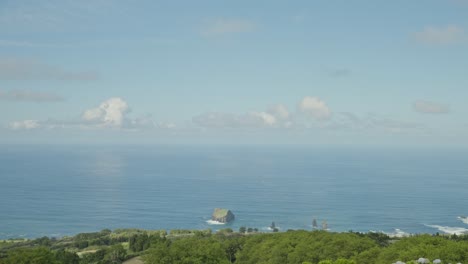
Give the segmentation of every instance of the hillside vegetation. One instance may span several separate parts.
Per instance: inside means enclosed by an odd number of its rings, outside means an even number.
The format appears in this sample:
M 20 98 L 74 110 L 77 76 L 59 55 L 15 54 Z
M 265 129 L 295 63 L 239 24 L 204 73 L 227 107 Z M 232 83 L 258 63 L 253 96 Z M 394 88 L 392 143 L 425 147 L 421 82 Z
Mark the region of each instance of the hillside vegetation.
M 191 264 L 227 264 L 231 263 L 248 264 L 353 264 L 391 264 L 400 261 L 414 264 L 418 258 L 426 258 L 430 260 L 441 259 L 443 263 L 468 263 L 468 236 L 417 235 L 405 238 L 391 238 L 384 234 L 374 233 L 333 233 L 322 231 L 306 231 L 302 230 L 273 233 L 235 232 L 229 228 L 213 233 L 209 230 L 173 230 L 169 232 L 157 230 L 120 229 L 113 231 L 107 230 L 91 233 L 83 233 L 72 237 L 54 238 L 45 237 L 32 240 L 12 240 L 0 241 L 0 264 L 97 264 L 120 263 L 138 256 L 147 264 L 170 264 L 174 263 Z M 254 229 L 241 228 L 242 231 Z

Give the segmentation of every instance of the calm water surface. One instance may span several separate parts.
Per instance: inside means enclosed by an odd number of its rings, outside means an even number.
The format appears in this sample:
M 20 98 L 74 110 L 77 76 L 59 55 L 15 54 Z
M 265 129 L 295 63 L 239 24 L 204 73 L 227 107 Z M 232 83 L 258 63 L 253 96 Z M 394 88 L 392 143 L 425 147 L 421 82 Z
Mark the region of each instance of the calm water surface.
M 226 227 L 207 223 L 214 207 L 227 207 L 235 213 L 237 219 L 228 226 L 237 229 L 241 226 L 255 227 L 266 231 L 272 220 L 282 229 L 311 229 L 312 218 L 316 218 L 319 223 L 326 220 L 332 231 L 382 231 L 390 233 L 398 229 L 408 233 L 462 232 L 468 228 L 457 216 L 468 215 L 468 151 L 446 150 L 332 149 L 307 147 L 253 146 L 115 146 L 0 146 L 0 238 L 52 236 L 60 236 L 111 228 L 174 229 L 178 228 L 197 229 L 211 228 L 215 230 Z

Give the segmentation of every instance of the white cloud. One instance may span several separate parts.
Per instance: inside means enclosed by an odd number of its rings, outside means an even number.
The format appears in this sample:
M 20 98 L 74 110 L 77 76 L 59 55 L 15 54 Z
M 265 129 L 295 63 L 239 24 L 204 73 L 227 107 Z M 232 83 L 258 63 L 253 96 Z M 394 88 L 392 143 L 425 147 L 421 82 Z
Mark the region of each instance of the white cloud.
M 38 120 L 24 120 L 22 121 L 16 121 L 9 124 L 9 128 L 15 130 L 29 130 L 41 127 Z
M 257 118 L 259 122 L 263 125 L 270 126 L 274 126 L 277 122 L 277 120 L 275 116 L 266 112 L 253 112 L 249 114 L 254 118 Z
M 286 106 L 282 104 L 277 104 L 270 107 L 265 111 L 253 111 L 243 114 L 239 114 L 216 112 L 210 112 L 199 115 L 192 118 L 192 122 L 200 127 L 211 128 L 245 129 L 266 128 L 289 128 L 292 124 L 291 115 Z
M 107 129 L 127 131 L 138 131 L 155 129 L 166 130 L 171 130 L 176 129 L 176 124 L 172 122 L 155 122 L 150 115 L 146 115 L 138 117 L 133 117 L 129 116 L 130 108 L 128 104 L 124 99 L 117 97 L 113 97 L 104 101 L 97 107 L 89 109 L 84 111 L 79 118 L 68 120 L 57 120 L 53 119 L 41 120 L 32 120 L 16 121 L 9 124 L 8 128 L 16 130 L 27 129 L 34 129 L 38 128 L 43 129 L 59 129 L 82 130 L 100 130 Z
M 289 120 L 291 116 L 286 106 L 282 104 L 277 104 L 275 105 L 270 107 L 267 112 L 274 116 L 277 119 L 282 121 Z
M 98 77 L 97 73 L 91 71 L 85 72 L 75 72 L 69 71 L 56 67 L 47 64 L 37 60 L 12 58 L 0 58 L 0 80 L 54 80 L 77 81 L 85 81 L 96 80 Z
M 134 118 L 129 115 L 130 111 L 129 105 L 123 98 L 113 97 L 104 101 L 96 107 L 84 111 L 79 119 L 64 121 L 50 119 L 45 121 L 31 120 L 18 121 L 10 123 L 9 128 L 16 130 L 22 129 L 27 130 L 39 128 L 44 129 L 69 129 L 92 130 L 110 129 L 128 131 L 150 130 L 154 129 L 193 133 L 211 129 L 217 129 L 235 132 L 256 132 L 264 130 L 279 131 L 286 129 L 293 131 L 333 130 L 347 132 L 356 132 L 364 134 L 372 133 L 409 134 L 421 134 L 427 132 L 427 127 L 419 123 L 397 120 L 390 117 L 384 117 L 373 114 L 369 114 L 361 117 L 348 112 L 339 112 L 333 115 L 326 103 L 317 97 L 306 96 L 298 103 L 297 112 L 291 113 L 285 105 L 281 104 L 272 105 L 264 111 L 253 111 L 241 114 L 217 112 L 208 112 L 193 117 L 191 122 L 179 128 L 172 122 L 156 122 L 149 116 Z M 433 112 L 441 110 L 431 105 L 428 111 Z M 318 122 L 309 122 L 313 120 Z
M 245 19 L 232 19 L 220 18 L 210 23 L 203 29 L 201 33 L 206 36 L 214 35 L 218 35 L 232 33 L 236 33 L 251 32 L 255 30 L 256 26 L 253 22 Z
M 82 116 L 83 120 L 94 123 L 101 126 L 117 127 L 121 127 L 124 123 L 125 115 L 129 112 L 129 108 L 127 103 L 122 99 L 117 97 L 113 97 L 101 103 L 98 108 L 89 109 L 84 112 Z
M 464 29 L 458 26 L 454 25 L 448 25 L 450 26 L 440 28 L 436 27 L 427 27 L 422 31 L 414 33 L 414 38 L 419 41 L 424 43 L 433 44 L 451 44 L 463 42 L 467 41 L 468 37 L 464 31 Z
M 199 115 L 192 118 L 192 122 L 197 125 L 201 127 L 210 128 L 221 128 L 236 129 L 257 128 L 261 128 L 278 127 L 280 124 L 275 116 L 270 113 L 262 111 L 263 112 L 251 112 L 244 114 L 238 114 L 215 112 L 210 112 Z
M 315 97 L 305 96 L 300 102 L 298 106 L 300 112 L 309 117 L 314 119 L 315 120 L 320 121 L 327 120 L 331 118 L 331 111 L 324 101 L 317 97 Z
M 420 113 L 433 114 L 445 114 L 450 112 L 449 106 L 435 102 L 425 101 L 420 100 L 413 103 L 413 110 Z
M 24 102 L 54 102 L 63 101 L 64 99 L 60 96 L 53 93 L 45 92 L 40 92 L 24 90 L 19 90 L 1 91 L 0 89 L 0 101 Z

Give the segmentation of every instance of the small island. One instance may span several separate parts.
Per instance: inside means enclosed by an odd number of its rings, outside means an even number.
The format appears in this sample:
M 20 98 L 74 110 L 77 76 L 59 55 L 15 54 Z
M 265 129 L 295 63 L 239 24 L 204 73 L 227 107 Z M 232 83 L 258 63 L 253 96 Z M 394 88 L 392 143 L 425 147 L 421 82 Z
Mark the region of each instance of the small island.
M 213 212 L 211 220 L 216 221 L 222 223 L 227 223 L 233 221 L 235 218 L 234 214 L 229 210 L 227 209 L 219 208 L 215 208 Z

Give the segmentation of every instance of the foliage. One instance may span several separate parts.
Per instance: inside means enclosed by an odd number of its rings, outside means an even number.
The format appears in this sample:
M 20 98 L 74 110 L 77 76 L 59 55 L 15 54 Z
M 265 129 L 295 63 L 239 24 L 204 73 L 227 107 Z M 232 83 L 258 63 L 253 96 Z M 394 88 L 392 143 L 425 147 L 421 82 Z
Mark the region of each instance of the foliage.
M 127 254 L 126 251 L 121 244 L 116 244 L 107 249 L 104 258 L 104 263 L 115 264 L 119 264 L 123 262 L 126 258 Z
M 237 256 L 237 263 L 253 264 L 256 263 L 276 263 L 280 264 L 309 262 L 313 263 L 317 263 L 322 260 L 335 260 L 341 258 L 353 258 L 367 251 L 377 247 L 377 245 L 370 239 L 347 233 L 330 233 L 323 231 L 316 231 L 312 232 L 304 231 L 292 231 L 290 232 L 250 236 Z
M 69 264 L 79 264 L 79 260 L 80 260 L 77 254 L 75 253 L 69 252 L 62 249 L 63 250 L 58 250 L 55 254 L 55 258 L 58 263 Z
M 218 232 L 216 233 L 223 234 L 230 234 L 234 232 L 233 229 L 229 228 L 226 228 L 222 229 L 218 230 Z
M 155 235 L 151 235 L 144 233 L 139 235 L 134 235 L 130 237 L 129 244 L 129 249 L 134 252 L 139 252 L 147 250 L 152 244 L 160 243 L 161 242 L 166 240 L 165 238 L 160 236 L 159 234 Z
M 418 258 L 441 259 L 445 263 L 468 263 L 468 235 L 420 235 L 404 238 L 392 238 L 384 234 L 372 233 L 332 233 L 324 231 L 294 231 L 271 233 L 257 233 L 251 228 L 241 229 L 239 233 L 227 228 L 212 234 L 211 230 L 173 230 L 169 236 L 165 231 L 140 230 L 136 229 L 104 230 L 99 232 L 79 234 L 73 237 L 66 237 L 58 239 L 44 237 L 31 240 L 3 240 L 0 249 L 0 264 L 114 264 L 121 263 L 127 259 L 139 255 L 150 264 L 174 263 L 191 264 L 229 263 L 248 264 L 260 263 L 283 264 L 293 263 L 314 264 L 389 264 L 401 261 L 414 264 Z
M 226 251 L 222 244 L 217 239 L 216 241 L 213 237 L 205 238 L 189 237 L 191 238 L 178 239 L 171 242 L 167 241 L 164 243 L 159 243 L 152 247 L 144 257 L 145 263 L 150 264 L 169 264 L 173 263 L 188 264 L 223 264 L 231 263 L 228 258 Z
M 39 248 L 27 249 L 20 249 L 12 250 L 5 259 L 0 260 L 0 264 L 59 264 L 64 263 L 56 260 L 55 256 L 52 251 L 44 247 L 37 247 Z
M 455 263 L 459 262 L 466 263 L 468 260 L 468 244 L 466 240 L 461 240 L 457 241 L 443 236 L 419 235 L 421 236 L 417 236 L 408 238 L 404 238 L 386 248 L 383 248 L 380 255 L 377 263 L 392 263 L 398 260 L 406 262 L 417 259 L 422 257 L 430 259 L 440 259 L 444 260 L 444 263 L 455 262 Z

